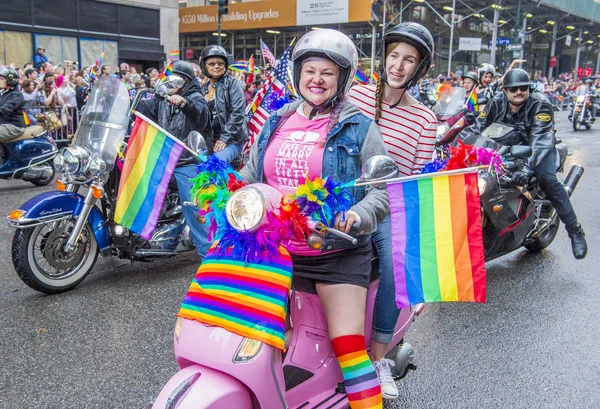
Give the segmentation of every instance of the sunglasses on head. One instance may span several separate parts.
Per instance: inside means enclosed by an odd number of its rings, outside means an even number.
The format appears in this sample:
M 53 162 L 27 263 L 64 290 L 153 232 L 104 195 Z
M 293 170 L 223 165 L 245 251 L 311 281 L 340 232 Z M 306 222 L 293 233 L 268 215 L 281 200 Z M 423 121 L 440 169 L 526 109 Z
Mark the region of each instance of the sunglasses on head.
M 509 87 L 506 89 L 512 93 L 518 92 L 516 91 L 518 90 L 524 92 L 528 90 L 530 86 L 528 85 L 523 85 L 521 86 Z

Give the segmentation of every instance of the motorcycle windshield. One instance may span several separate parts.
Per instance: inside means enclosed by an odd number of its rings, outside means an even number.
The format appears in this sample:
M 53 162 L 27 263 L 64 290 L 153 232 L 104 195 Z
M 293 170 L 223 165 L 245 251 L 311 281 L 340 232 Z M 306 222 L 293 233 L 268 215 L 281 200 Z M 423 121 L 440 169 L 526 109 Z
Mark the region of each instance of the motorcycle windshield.
M 117 77 L 105 76 L 97 80 L 92 89 L 74 138 L 72 144 L 81 146 L 90 152 L 90 158 L 101 158 L 106 164 L 107 170 L 111 170 L 115 163 L 117 155 L 126 134 L 129 121 L 130 99 L 127 89 Z
M 452 91 L 448 90 L 439 94 L 437 103 L 433 109 L 434 113 L 439 116 L 450 117 L 455 115 L 460 112 L 464 110 L 465 104 L 466 92 L 464 88 L 460 87 L 456 87 L 451 90 Z

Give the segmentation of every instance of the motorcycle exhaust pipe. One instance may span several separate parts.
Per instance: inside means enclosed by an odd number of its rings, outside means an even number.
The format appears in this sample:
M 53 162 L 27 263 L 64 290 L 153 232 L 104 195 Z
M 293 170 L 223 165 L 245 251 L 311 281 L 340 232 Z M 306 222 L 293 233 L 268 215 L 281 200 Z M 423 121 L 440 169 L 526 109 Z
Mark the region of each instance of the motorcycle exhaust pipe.
M 584 172 L 584 168 L 580 165 L 574 165 L 570 170 L 567 176 L 563 182 L 564 187 L 567 192 L 570 198 L 582 176 Z

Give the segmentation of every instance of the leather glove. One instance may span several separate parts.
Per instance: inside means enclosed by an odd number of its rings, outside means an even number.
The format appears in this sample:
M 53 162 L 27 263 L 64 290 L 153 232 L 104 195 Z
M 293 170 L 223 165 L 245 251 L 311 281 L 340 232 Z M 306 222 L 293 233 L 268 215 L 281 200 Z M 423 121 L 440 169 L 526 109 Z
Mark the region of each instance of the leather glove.
M 528 184 L 533 175 L 533 171 L 527 165 L 523 165 L 520 169 L 513 172 L 512 173 L 511 178 L 513 182 L 517 185 L 522 186 L 524 186 Z

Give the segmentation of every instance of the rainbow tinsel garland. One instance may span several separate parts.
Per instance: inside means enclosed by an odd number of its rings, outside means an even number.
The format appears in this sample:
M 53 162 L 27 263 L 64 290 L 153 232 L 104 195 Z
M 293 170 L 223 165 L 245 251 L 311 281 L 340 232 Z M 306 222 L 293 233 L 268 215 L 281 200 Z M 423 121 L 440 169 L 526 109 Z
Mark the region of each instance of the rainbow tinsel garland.
M 442 159 L 437 159 L 426 164 L 421 171 L 422 174 L 442 171 L 446 171 L 466 168 L 479 165 L 489 167 L 489 171 L 494 173 L 498 178 L 502 176 L 506 173 L 505 168 L 505 160 L 495 150 L 483 147 L 475 147 L 471 145 L 464 144 L 462 141 L 458 141 L 458 146 L 453 146 L 449 148 L 448 156 Z

